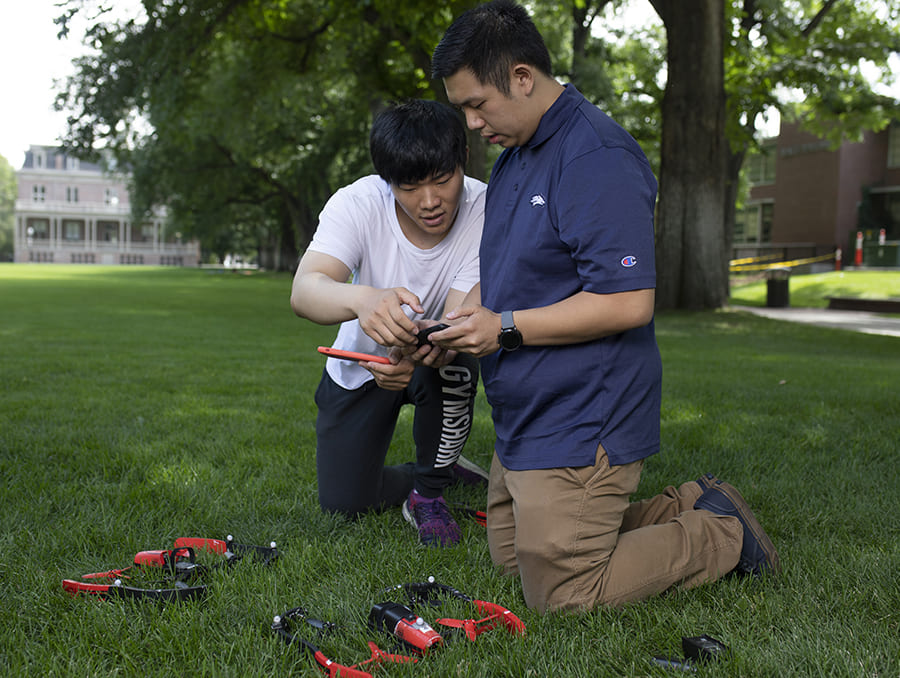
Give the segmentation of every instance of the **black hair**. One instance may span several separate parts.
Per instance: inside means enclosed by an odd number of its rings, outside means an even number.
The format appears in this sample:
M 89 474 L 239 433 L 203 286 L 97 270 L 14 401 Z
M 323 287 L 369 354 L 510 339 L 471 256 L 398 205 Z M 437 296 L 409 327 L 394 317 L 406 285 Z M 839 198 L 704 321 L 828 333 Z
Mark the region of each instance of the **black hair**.
M 551 59 L 543 38 L 525 9 L 512 0 L 495 0 L 466 11 L 454 20 L 435 49 L 432 58 L 432 78 L 437 79 L 449 77 L 463 69 L 470 69 L 480 83 L 492 85 L 505 95 L 510 95 L 510 69 L 514 64 L 524 63 L 534 67 L 548 76 L 552 76 Z
M 370 154 L 375 169 L 381 178 L 394 185 L 415 183 L 455 171 L 457 167 L 465 167 L 467 156 L 467 142 L 465 128 L 458 114 L 447 105 L 431 100 L 410 100 L 400 103 L 394 103 L 376 117 L 370 132 Z

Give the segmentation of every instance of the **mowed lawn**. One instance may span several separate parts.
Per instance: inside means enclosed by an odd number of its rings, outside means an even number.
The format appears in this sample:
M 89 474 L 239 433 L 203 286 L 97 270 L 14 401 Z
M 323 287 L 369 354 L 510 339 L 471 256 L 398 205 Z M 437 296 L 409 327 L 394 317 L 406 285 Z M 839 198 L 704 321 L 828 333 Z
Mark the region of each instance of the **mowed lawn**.
M 843 297 L 867 299 L 900 299 L 900 271 L 888 269 L 860 269 L 848 271 L 836 271 L 807 275 L 791 275 L 788 281 L 791 306 L 814 308 L 824 308 L 828 306 L 828 297 Z M 731 303 L 739 305 L 758 306 L 766 306 L 767 294 L 767 285 L 764 273 L 743 277 L 747 279 L 733 284 Z
M 660 314 L 656 322 L 664 369 L 662 453 L 648 460 L 637 499 L 711 471 L 741 489 L 780 551 L 784 575 L 760 580 L 731 578 L 688 591 L 676 590 L 626 608 L 541 616 L 525 608 L 517 581 L 500 575 L 491 565 L 483 527 L 459 513 L 464 542 L 450 549 L 423 549 L 396 508 L 352 522 L 321 513 L 316 502 L 314 393 L 324 363 L 315 346 L 330 343 L 336 330 L 297 319 L 289 309 L 290 277 L 284 274 L 56 265 L 1 265 L 0 287 L 0 674 L 12 676 L 322 676 L 309 655 L 275 637 L 270 628 L 274 615 L 300 605 L 339 628 L 324 638 L 301 626 L 302 633 L 342 664 L 368 659 L 367 640 L 394 652 L 390 639 L 365 628 L 370 607 L 389 598 L 407 603 L 390 585 L 434 579 L 513 610 L 528 627 L 524 638 L 493 629 L 472 642 L 456 638 L 418 663 L 368 667 L 376 676 L 671 676 L 651 663 L 653 655 L 681 655 L 681 637 L 709 634 L 729 645 L 732 656 L 697 669 L 700 676 L 900 676 L 900 339 L 776 322 L 735 311 Z M 72 598 L 62 589 L 62 579 L 128 565 L 139 550 L 170 548 L 177 536 L 223 538 L 229 534 L 245 544 L 277 543 L 281 558 L 269 568 L 246 560 L 208 573 L 205 599 L 172 603 Z M 481 394 L 465 455 L 486 467 L 491 460 L 493 434 L 488 404 Z M 411 459 L 411 411 L 404 409 L 391 453 L 393 462 Z M 443 608 L 417 610 L 432 623 L 438 617 L 477 617 L 472 607 L 450 601 Z M 457 504 L 483 508 L 484 491 L 454 488 L 447 495 Z M 157 574 L 135 573 L 134 585 L 162 586 Z

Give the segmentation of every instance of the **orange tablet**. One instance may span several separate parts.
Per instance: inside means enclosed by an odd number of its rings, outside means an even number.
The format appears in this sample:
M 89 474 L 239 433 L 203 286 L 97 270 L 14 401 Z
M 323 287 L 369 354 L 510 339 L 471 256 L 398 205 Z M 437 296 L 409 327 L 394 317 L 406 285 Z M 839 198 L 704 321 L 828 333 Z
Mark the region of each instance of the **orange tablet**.
M 392 364 L 387 357 L 337 349 L 331 347 L 319 346 L 317 350 L 321 353 L 327 356 L 345 360 L 374 362 L 384 364 Z

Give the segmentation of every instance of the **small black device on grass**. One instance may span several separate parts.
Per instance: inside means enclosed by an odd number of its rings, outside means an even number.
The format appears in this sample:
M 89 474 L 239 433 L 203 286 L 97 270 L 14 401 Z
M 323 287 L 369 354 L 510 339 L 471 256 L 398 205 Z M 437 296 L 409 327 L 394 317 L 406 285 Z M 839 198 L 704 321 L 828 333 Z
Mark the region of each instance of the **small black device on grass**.
M 710 636 L 704 634 L 699 636 L 682 638 L 682 647 L 685 659 L 666 657 L 652 657 L 653 663 L 661 667 L 676 671 L 687 672 L 696 672 L 696 664 L 719 660 L 730 655 L 730 649 L 720 641 Z
M 717 660 L 730 654 L 729 648 L 720 641 L 705 634 L 695 637 L 682 637 L 682 646 L 685 657 L 690 660 L 705 661 Z

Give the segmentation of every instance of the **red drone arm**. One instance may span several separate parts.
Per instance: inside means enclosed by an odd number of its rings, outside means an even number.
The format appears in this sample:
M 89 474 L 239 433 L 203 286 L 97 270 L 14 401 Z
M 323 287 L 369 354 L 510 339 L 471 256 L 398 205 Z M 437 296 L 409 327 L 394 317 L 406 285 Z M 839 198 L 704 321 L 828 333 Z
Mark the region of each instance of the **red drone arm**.
M 220 554 L 224 554 L 228 549 L 228 545 L 226 541 L 217 539 L 199 538 L 192 538 L 180 537 L 175 540 L 174 544 L 175 548 L 184 547 L 190 547 L 199 550 Z
M 364 671 L 358 670 L 353 667 L 349 667 L 338 664 L 329 659 L 320 651 L 315 651 L 314 656 L 316 661 L 326 672 L 330 678 L 373 678 L 371 674 Z
M 372 654 L 369 659 L 358 663 L 348 668 L 355 672 L 352 674 L 337 674 L 342 676 L 346 675 L 352 677 L 356 676 L 359 667 L 372 663 L 376 664 L 391 663 L 414 663 L 418 660 L 410 655 L 393 654 L 387 653 L 379 648 L 375 642 L 367 641 Z M 364 672 L 359 672 L 360 678 L 370 675 Z
M 93 584 L 80 582 L 66 578 L 63 582 L 63 587 L 65 591 L 74 596 L 80 592 L 87 593 L 97 596 L 101 596 L 106 594 L 110 588 L 110 584 Z M 107 573 L 97 573 L 97 575 L 105 574 Z
M 526 630 L 523 622 L 509 610 L 497 604 L 479 600 L 472 601 L 480 612 L 489 615 L 479 620 L 469 619 L 462 620 L 456 619 L 437 619 L 436 623 L 455 628 L 462 628 L 465 632 L 467 638 L 474 641 L 479 635 L 502 624 L 511 633 L 519 635 L 525 635 Z
M 224 556 L 229 564 L 238 560 L 245 554 L 249 554 L 254 557 L 257 562 L 268 565 L 278 558 L 279 553 L 273 540 L 268 546 L 263 546 L 235 543 L 230 534 L 225 540 L 205 538 L 193 538 L 181 537 L 176 539 L 173 545 L 177 548 L 182 547 L 214 553 Z
M 82 575 L 82 579 L 99 579 L 122 578 L 130 578 L 124 574 L 132 568 L 129 565 L 128 567 L 101 572 L 93 573 Z

